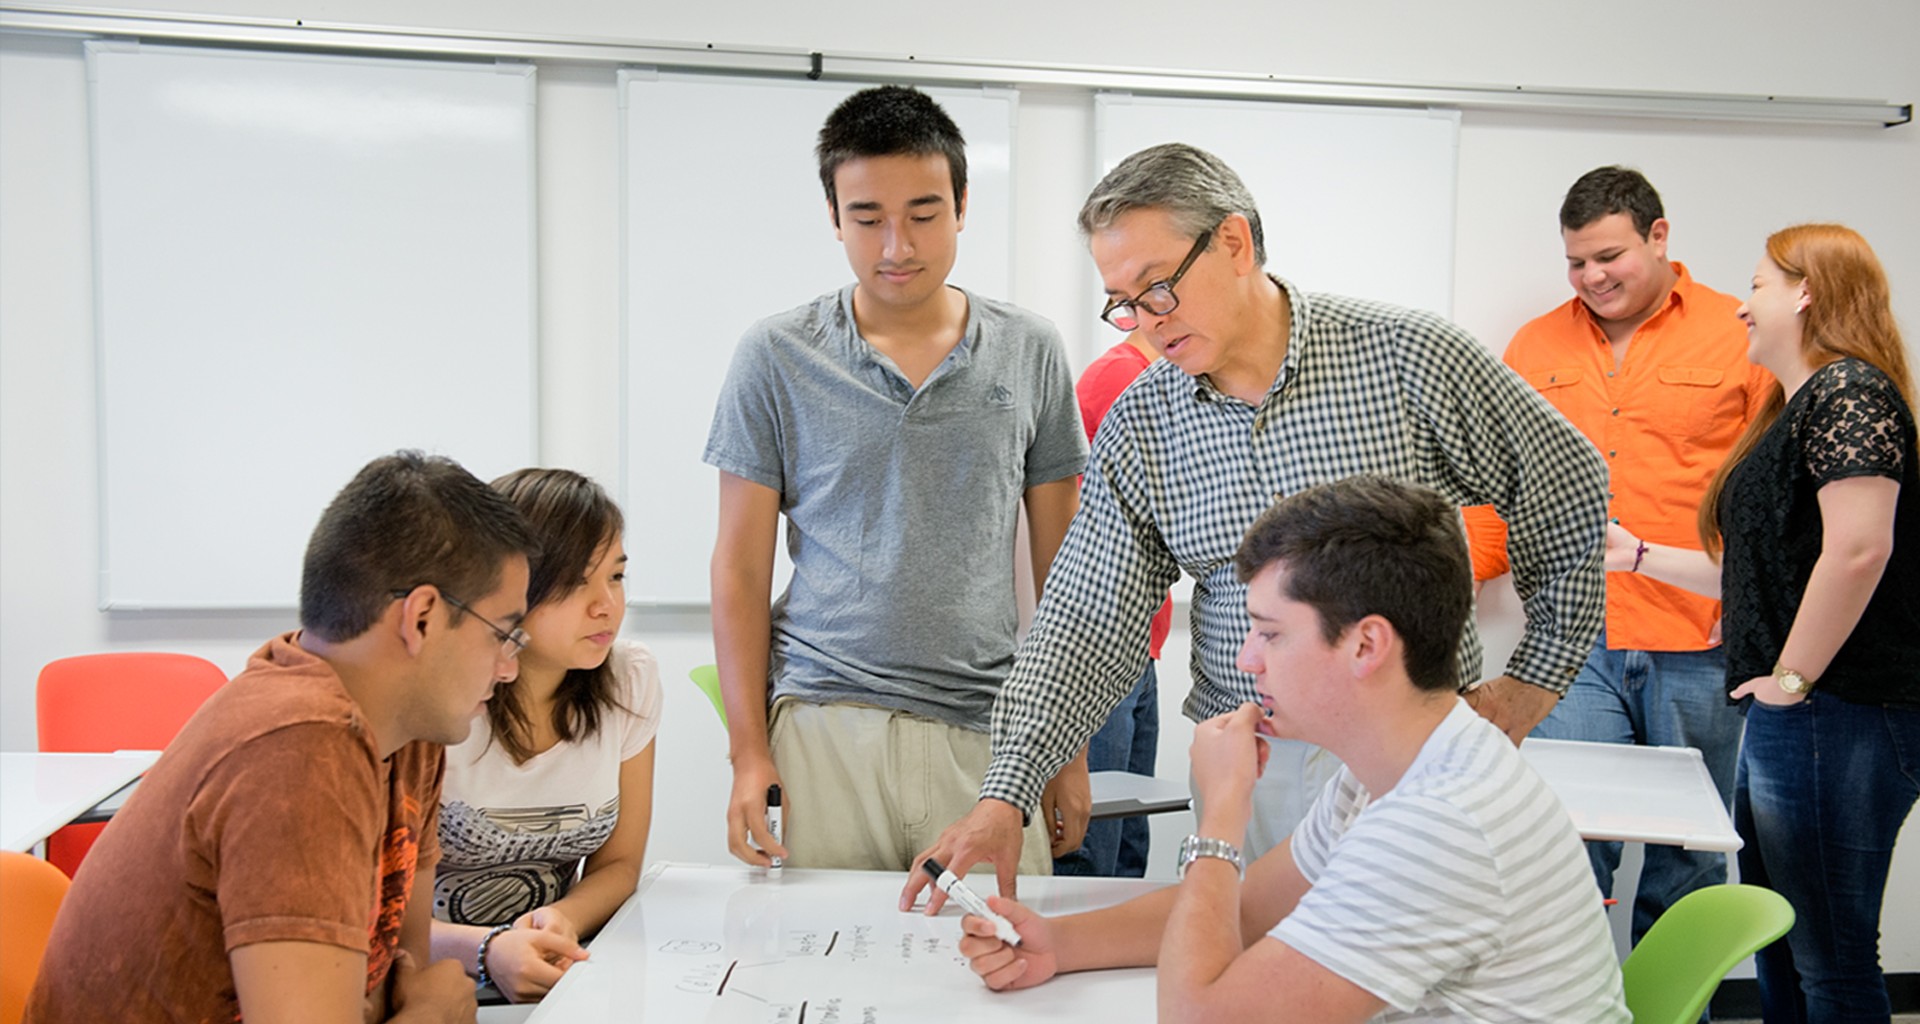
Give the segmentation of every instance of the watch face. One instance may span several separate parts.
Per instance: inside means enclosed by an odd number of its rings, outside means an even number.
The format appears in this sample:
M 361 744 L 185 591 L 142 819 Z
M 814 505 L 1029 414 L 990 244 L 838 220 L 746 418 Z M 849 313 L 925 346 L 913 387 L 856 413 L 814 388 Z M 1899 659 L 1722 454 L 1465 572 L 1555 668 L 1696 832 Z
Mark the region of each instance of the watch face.
M 1776 679 L 1782 690 L 1791 694 L 1802 694 L 1810 690 L 1810 684 L 1800 673 L 1789 670 L 1783 670 L 1776 675 Z
M 1184 878 L 1187 869 L 1198 857 L 1196 846 L 1195 837 L 1189 836 L 1183 840 L 1179 849 L 1177 860 L 1178 877 Z

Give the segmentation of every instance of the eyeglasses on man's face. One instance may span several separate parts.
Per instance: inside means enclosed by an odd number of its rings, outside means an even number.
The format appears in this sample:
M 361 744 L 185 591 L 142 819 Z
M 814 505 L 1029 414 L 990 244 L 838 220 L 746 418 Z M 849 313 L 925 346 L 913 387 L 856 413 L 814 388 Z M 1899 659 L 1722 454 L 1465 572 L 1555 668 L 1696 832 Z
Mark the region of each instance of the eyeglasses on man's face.
M 522 628 L 504 628 L 476 611 L 469 605 L 441 589 L 440 596 L 452 606 L 470 615 L 488 627 L 501 642 L 500 656 L 509 659 L 516 658 L 530 641 L 530 635 Z M 412 592 L 415 588 L 397 589 L 390 592 L 395 599 L 403 599 Z
M 1133 298 L 1110 300 L 1100 314 L 1101 319 L 1113 327 L 1124 332 L 1132 332 L 1140 326 L 1139 311 L 1143 310 L 1154 316 L 1164 316 L 1174 311 L 1180 303 L 1173 289 L 1206 247 L 1215 229 L 1209 229 L 1200 235 L 1175 271 L 1167 279 L 1153 283 Z

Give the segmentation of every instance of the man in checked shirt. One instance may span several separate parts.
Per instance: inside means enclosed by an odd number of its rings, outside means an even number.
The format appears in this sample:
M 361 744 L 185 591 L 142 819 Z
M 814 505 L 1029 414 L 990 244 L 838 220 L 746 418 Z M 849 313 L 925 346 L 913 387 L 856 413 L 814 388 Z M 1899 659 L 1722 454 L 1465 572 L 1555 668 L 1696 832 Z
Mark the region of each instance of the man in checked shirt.
M 1305 292 L 1266 270 L 1264 241 L 1255 202 L 1239 177 L 1216 156 L 1184 144 L 1166 144 L 1135 153 L 1095 187 L 1078 217 L 1109 298 L 1101 317 L 1120 331 L 1140 330 L 1165 355 L 1116 401 L 1097 435 L 1083 484 L 1081 508 L 1055 561 L 1032 629 L 993 710 L 993 755 L 977 805 L 922 854 L 956 866 L 994 861 L 1002 895 L 1012 895 L 1022 827 L 1049 778 L 1081 748 L 1139 675 L 1138 656 L 1160 595 L 1184 572 L 1194 578 L 1192 687 L 1184 712 L 1195 721 L 1225 713 L 1254 698 L 1251 678 L 1233 664 L 1249 622 L 1231 558 L 1247 526 L 1276 498 L 1355 474 L 1376 472 L 1432 487 L 1460 506 L 1490 504 L 1509 525 L 1514 582 L 1526 608 L 1526 631 L 1504 674 L 1469 689 L 1468 702 L 1517 742 L 1545 717 L 1581 666 L 1601 625 L 1607 480 L 1604 462 L 1583 436 L 1464 330 L 1434 314 L 1370 301 Z M 1338 764 L 1310 744 L 1277 742 L 1258 788 L 1245 848 L 1253 858 L 1287 838 Z M 1480 680 L 1480 644 L 1471 626 L 1461 640 L 1461 681 Z M 900 896 L 904 910 L 927 883 L 924 874 L 910 877 Z

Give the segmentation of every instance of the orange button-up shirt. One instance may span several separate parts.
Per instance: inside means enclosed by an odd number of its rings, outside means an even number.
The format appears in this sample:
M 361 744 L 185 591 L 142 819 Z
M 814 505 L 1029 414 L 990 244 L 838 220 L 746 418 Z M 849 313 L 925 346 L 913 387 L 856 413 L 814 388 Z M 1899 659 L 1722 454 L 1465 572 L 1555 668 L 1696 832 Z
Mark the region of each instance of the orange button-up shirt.
M 1748 361 L 1746 330 L 1735 315 L 1739 300 L 1697 283 L 1677 261 L 1678 279 L 1659 310 L 1637 329 L 1618 368 L 1604 329 L 1578 297 L 1521 327 L 1502 358 L 1594 444 L 1609 464 L 1610 516 L 1646 541 L 1699 550 L 1696 513 L 1714 474 L 1773 386 L 1772 375 Z M 1699 651 L 1714 646 L 1708 635 L 1720 614 L 1720 603 L 1631 572 L 1607 574 L 1606 637 L 1610 650 Z M 1488 507 L 1467 510 L 1477 578 L 1491 578 L 1507 571 L 1505 527 Z

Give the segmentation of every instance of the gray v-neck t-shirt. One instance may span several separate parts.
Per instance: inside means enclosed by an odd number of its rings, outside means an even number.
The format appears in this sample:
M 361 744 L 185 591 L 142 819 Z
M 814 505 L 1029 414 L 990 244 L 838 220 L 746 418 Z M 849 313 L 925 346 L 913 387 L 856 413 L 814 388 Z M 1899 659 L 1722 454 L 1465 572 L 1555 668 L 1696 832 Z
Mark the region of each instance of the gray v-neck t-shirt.
M 753 325 L 740 340 L 717 405 L 703 460 L 714 467 L 778 491 L 795 573 L 773 609 L 770 698 L 789 696 L 816 703 L 858 703 L 903 710 L 973 730 L 986 731 L 991 704 L 1012 665 L 1017 624 L 1014 539 L 1018 512 L 1025 489 L 1079 474 L 1088 453 L 1061 339 L 1050 322 L 1014 306 L 969 293 L 965 336 L 916 390 L 890 359 L 858 335 L 850 286 Z

